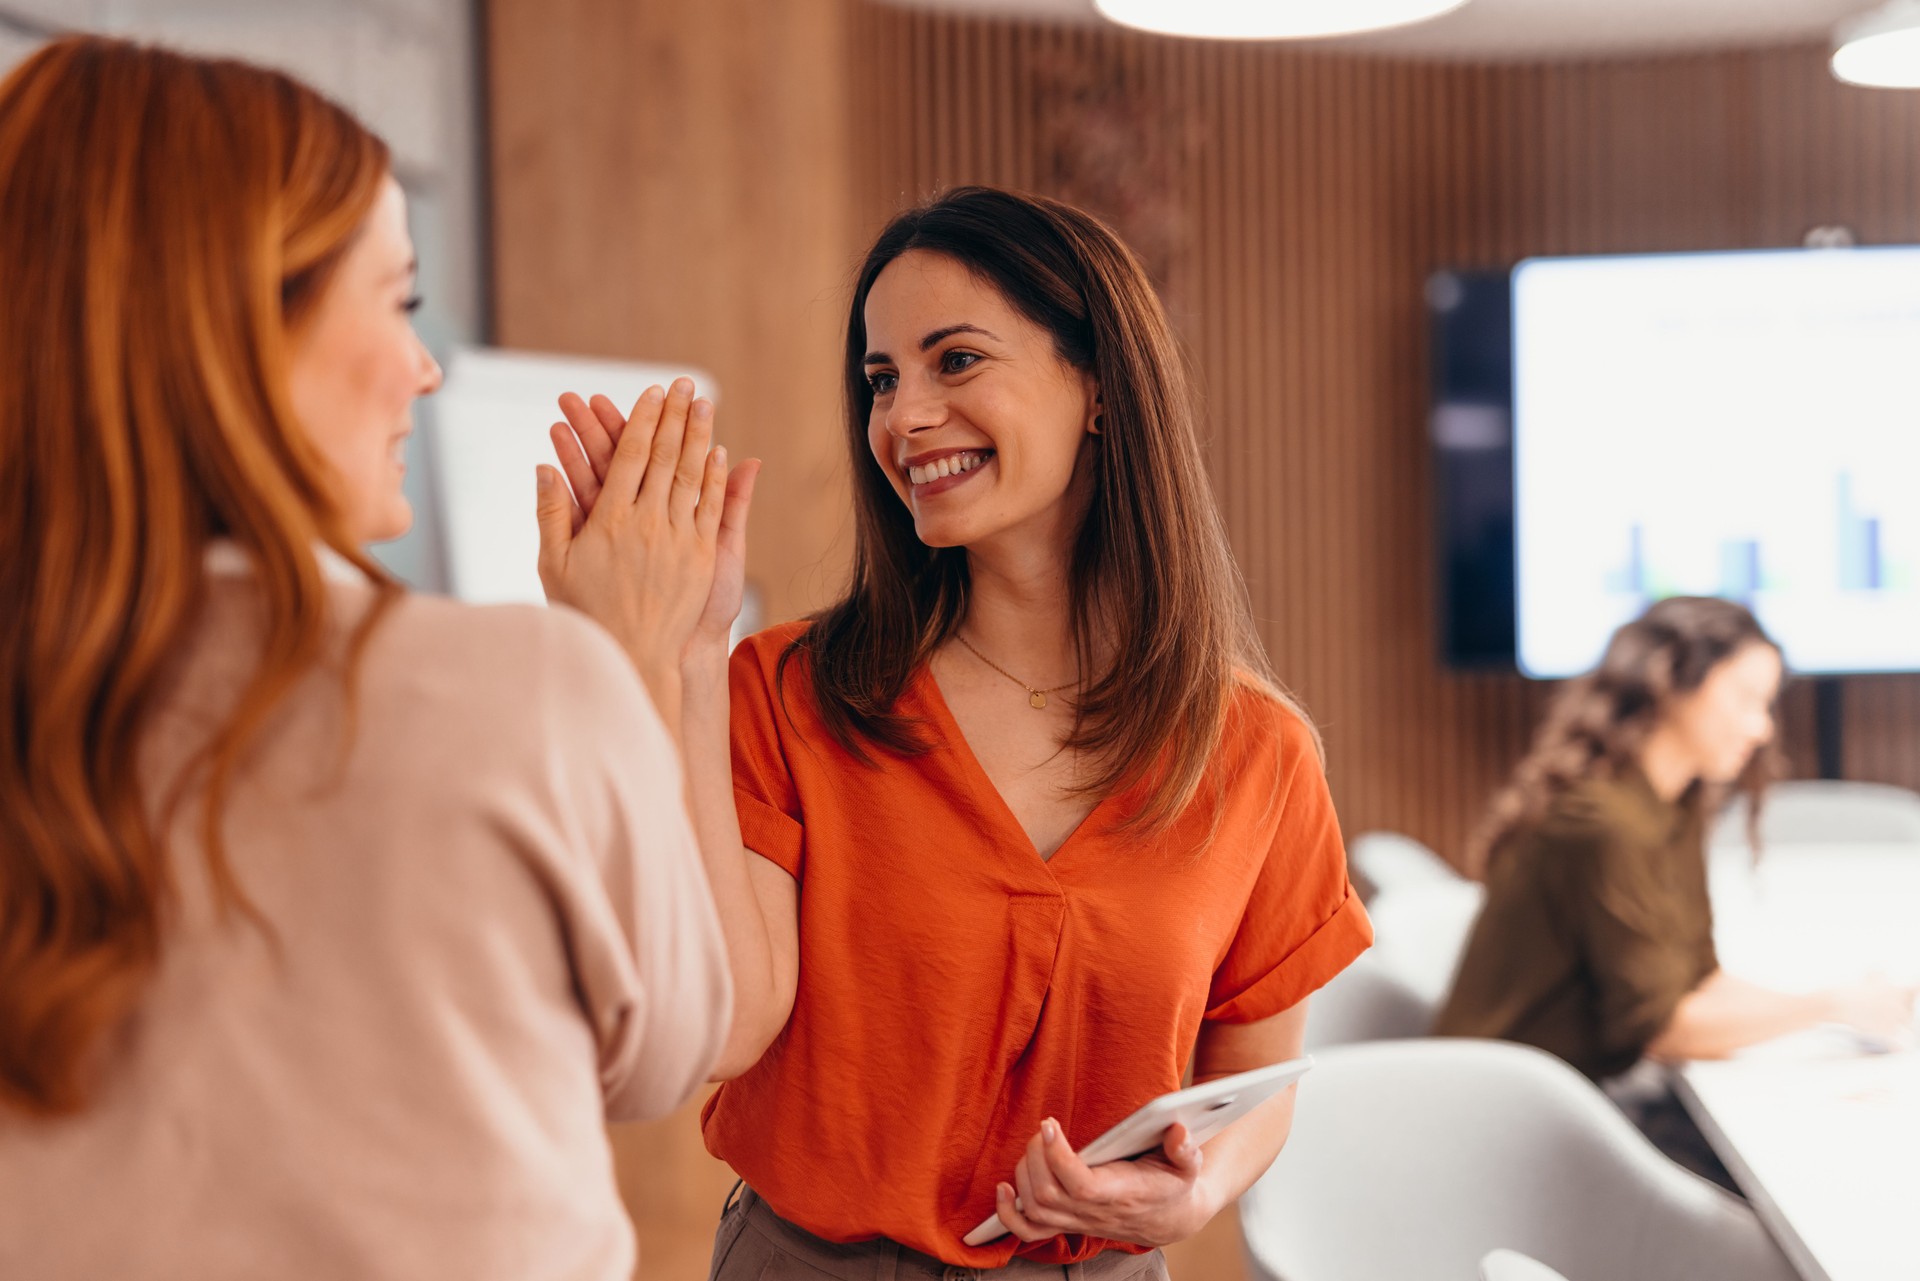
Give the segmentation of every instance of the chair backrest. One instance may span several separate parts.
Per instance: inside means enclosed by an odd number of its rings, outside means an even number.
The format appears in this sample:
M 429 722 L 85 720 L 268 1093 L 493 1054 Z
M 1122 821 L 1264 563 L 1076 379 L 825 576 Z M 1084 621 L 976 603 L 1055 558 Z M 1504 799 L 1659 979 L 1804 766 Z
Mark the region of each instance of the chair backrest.
M 1920 794 L 1893 785 L 1837 780 L 1789 780 L 1769 788 L 1761 813 L 1761 837 L 1764 847 L 1833 844 L 1920 844 Z M 1710 843 L 1715 846 L 1748 847 L 1747 820 L 1748 809 L 1744 796 L 1732 802 L 1714 826 Z
M 1312 995 L 1309 1007 L 1305 1046 L 1311 1052 L 1330 1046 L 1366 1041 L 1411 1038 L 1427 1034 L 1436 1012 L 1431 1001 L 1402 981 L 1370 950 Z
M 1428 1006 L 1428 1026 L 1444 1001 L 1468 939 L 1484 901 L 1484 886 L 1453 874 L 1450 880 L 1382 891 L 1367 907 L 1376 933 L 1372 955 L 1384 972 Z
M 1501 1249 L 1490 1252 L 1480 1263 L 1480 1281 L 1569 1281 L 1562 1274 L 1535 1260 L 1511 1250 Z
M 1434 850 L 1411 837 L 1392 831 L 1369 831 L 1355 836 L 1347 845 L 1348 864 L 1361 880 L 1363 890 L 1370 897 L 1396 890 L 1459 880 L 1458 873 Z
M 1443 1039 L 1337 1046 L 1316 1054 L 1316 1067 L 1301 1084 L 1291 1138 L 1279 1159 L 1240 1201 L 1240 1217 L 1248 1251 L 1261 1277 L 1283 1281 L 1398 1281 L 1471 1277 L 1490 1249 L 1514 1248 L 1576 1278 L 1632 1277 L 1639 1281 L 1793 1281 L 1794 1272 L 1747 1207 L 1661 1156 L 1587 1080 L 1548 1054 L 1510 1044 Z

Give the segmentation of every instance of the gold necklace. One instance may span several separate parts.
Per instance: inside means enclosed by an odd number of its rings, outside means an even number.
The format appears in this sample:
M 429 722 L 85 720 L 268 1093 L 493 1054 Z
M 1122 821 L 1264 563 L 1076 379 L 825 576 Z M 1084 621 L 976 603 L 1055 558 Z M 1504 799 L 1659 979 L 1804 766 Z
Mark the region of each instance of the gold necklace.
M 1035 709 L 1043 710 L 1048 706 L 1047 695 L 1076 687 L 1080 682 L 1076 681 L 1047 689 L 1036 689 L 994 662 L 981 652 L 960 633 L 954 632 L 955 638 L 977 658 L 995 671 L 1026 690 L 1029 696 L 1029 705 Z

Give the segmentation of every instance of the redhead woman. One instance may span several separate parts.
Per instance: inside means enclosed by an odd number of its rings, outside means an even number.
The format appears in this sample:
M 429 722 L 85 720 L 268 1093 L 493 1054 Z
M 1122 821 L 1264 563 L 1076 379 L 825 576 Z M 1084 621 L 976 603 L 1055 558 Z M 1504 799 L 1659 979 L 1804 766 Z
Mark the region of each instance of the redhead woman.
M 385 147 L 337 106 L 275 72 L 99 39 L 71 37 L 41 49 L 0 85 L 0 809 L 0 1275 L 23 1278 L 627 1279 L 635 1246 L 613 1179 L 603 1120 L 658 1115 L 683 1103 L 712 1070 L 729 1030 L 728 958 L 687 815 L 676 751 L 641 682 L 671 698 L 681 653 L 709 594 L 725 472 L 695 431 L 664 471 L 647 467 L 648 422 L 613 465 L 608 495 L 561 570 L 568 581 L 594 581 L 631 626 L 621 639 L 566 611 L 471 608 L 403 592 L 361 549 L 407 529 L 399 459 L 412 405 L 441 375 L 412 330 L 414 258 Z M 658 521 L 683 554 L 638 577 L 618 561 L 631 529 Z
M 882 232 L 859 272 L 848 321 L 844 370 L 856 523 L 854 575 L 843 597 L 811 619 L 756 634 L 728 656 L 721 618 L 683 656 L 684 735 L 696 825 L 739 863 L 713 876 L 722 916 L 737 923 L 741 1010 L 704 1121 L 707 1145 L 745 1180 L 718 1228 L 715 1278 L 998 1276 L 1164 1277 L 1159 1247 L 1191 1236 L 1273 1162 L 1290 1128 L 1292 1094 L 1280 1095 L 1201 1146 L 1177 1126 L 1148 1158 L 1089 1169 L 1074 1152 L 1151 1098 L 1180 1086 L 1297 1056 L 1308 997 L 1366 947 L 1371 929 L 1350 887 L 1314 730 L 1268 672 L 1204 471 L 1193 395 L 1160 305 L 1133 255 L 1094 218 L 1049 200 L 971 187 L 899 216 Z M 568 398 L 555 444 L 583 507 L 605 502 L 597 476 L 624 438 L 614 406 Z M 996 1213 L 1009 1234 L 969 1245 L 969 1230 Z M 564 503 L 546 526 L 565 539 Z

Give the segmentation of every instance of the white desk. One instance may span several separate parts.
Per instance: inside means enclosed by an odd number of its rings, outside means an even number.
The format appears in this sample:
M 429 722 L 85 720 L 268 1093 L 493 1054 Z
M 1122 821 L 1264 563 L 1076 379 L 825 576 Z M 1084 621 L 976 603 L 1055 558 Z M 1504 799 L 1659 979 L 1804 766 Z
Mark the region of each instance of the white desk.
M 1852 1036 L 1821 1029 L 1755 1048 L 1727 1061 L 1688 1064 L 1674 1074 L 1676 1089 L 1789 1258 L 1809 1281 L 1920 1281 L 1920 1051 L 1863 1056 Z M 1896 980 L 1920 981 L 1920 848 L 1860 846 L 1776 851 L 1755 872 L 1740 859 L 1717 855 L 1711 868 L 1717 939 L 1722 963 L 1732 973 L 1783 988 L 1811 988 L 1878 972 Z

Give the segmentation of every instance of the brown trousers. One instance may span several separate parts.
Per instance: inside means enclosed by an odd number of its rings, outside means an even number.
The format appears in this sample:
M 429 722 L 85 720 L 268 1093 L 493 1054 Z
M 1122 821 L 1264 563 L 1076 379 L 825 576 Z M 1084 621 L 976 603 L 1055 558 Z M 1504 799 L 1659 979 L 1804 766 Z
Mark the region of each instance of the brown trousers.
M 1158 1250 L 1140 1256 L 1111 1249 L 1079 1265 L 1046 1265 L 1017 1259 L 1003 1268 L 982 1270 L 950 1265 L 885 1238 L 847 1245 L 825 1241 L 781 1218 L 743 1183 L 725 1210 L 717 1234 L 708 1281 L 938 1281 L 1170 1281 L 1164 1258 Z

